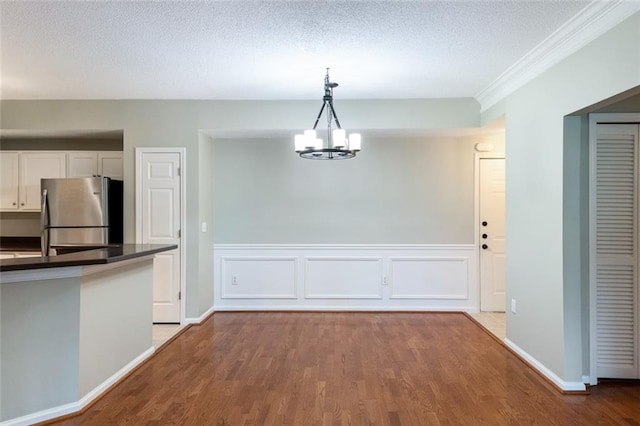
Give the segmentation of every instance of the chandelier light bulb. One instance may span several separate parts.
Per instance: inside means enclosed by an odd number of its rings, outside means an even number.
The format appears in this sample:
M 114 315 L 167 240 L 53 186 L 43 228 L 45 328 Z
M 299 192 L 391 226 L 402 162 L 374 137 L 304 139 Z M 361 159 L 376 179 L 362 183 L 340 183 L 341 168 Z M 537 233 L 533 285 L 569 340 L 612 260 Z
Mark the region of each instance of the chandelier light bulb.
M 346 144 L 346 133 L 344 129 L 335 129 L 333 130 L 332 139 L 332 144 L 334 148 L 344 148 Z
M 304 134 L 299 134 L 295 136 L 295 143 L 294 141 L 295 146 L 295 150 L 296 152 L 300 152 L 304 151 L 307 146 L 307 139 Z
M 359 151 L 361 148 L 361 135 L 358 133 L 351 133 L 349 136 L 349 149 L 355 151 Z

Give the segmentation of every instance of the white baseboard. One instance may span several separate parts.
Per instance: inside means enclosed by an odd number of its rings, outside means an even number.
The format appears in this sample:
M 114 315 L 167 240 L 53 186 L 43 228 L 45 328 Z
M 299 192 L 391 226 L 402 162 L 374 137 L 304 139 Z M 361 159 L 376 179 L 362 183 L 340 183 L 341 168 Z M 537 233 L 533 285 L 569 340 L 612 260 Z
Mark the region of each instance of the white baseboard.
M 329 312 L 431 312 L 435 313 L 440 312 L 462 312 L 471 313 L 474 311 L 464 307 L 438 308 L 406 307 L 404 306 L 375 306 L 371 307 L 367 306 L 328 306 L 324 305 L 312 306 L 270 306 L 266 307 L 249 305 L 236 305 L 234 306 L 226 306 L 221 308 L 217 308 L 215 312 L 251 311 L 285 311 L 308 312 L 328 311 Z
M 106 380 L 89 392 L 78 401 L 51 408 L 34 413 L 1 422 L 0 426 L 23 426 L 30 425 L 77 412 L 82 410 L 106 391 L 114 384 L 120 380 L 144 361 L 152 355 L 155 351 L 154 347 L 150 347 Z
M 209 316 L 213 313 L 215 312 L 215 310 L 213 306 L 212 306 L 204 313 L 199 317 L 186 317 L 184 320 L 184 324 L 199 324 L 203 322 Z
M 586 387 L 584 383 L 580 382 L 567 382 L 562 379 L 556 374 L 509 339 L 505 337 L 504 341 L 509 348 L 510 348 L 524 359 L 534 368 L 553 383 L 559 388 L 564 391 L 585 391 Z

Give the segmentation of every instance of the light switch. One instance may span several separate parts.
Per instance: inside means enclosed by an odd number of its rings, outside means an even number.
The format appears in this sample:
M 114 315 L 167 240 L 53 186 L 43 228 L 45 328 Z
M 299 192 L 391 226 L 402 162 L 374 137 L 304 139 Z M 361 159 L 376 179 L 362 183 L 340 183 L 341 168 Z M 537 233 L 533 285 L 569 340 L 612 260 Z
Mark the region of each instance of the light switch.
M 201 227 L 201 231 L 202 233 L 206 233 L 207 231 L 207 222 L 202 222 Z

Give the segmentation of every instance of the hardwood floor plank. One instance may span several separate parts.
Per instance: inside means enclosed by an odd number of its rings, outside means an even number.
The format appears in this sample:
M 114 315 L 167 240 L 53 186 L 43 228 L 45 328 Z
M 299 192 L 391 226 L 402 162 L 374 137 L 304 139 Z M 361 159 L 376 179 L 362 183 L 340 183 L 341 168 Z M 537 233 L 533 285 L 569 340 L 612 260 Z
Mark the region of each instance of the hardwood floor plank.
M 414 313 L 243 313 L 217 313 L 201 326 L 190 328 L 81 415 L 57 422 L 66 425 L 166 425 L 170 424 L 199 425 L 495 425 L 519 424 L 570 425 L 577 424 L 640 425 L 640 386 L 639 382 L 605 383 L 591 389 L 591 395 L 562 395 L 509 351 L 462 314 Z

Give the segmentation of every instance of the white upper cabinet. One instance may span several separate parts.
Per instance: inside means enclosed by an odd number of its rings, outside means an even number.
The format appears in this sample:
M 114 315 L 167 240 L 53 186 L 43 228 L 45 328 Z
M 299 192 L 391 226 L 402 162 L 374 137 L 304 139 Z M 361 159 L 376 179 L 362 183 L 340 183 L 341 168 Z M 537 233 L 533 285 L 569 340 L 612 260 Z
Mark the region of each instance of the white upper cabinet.
M 98 153 L 93 151 L 73 151 L 68 153 L 68 157 L 67 178 L 95 177 L 97 174 L 97 159 Z
M 66 177 L 66 152 L 55 152 L 33 151 L 19 153 L 20 162 L 19 171 L 19 210 L 28 211 L 40 211 L 41 207 L 40 180 L 44 178 L 62 178 Z
M 120 180 L 123 180 L 123 152 L 119 151 L 105 151 L 105 152 L 97 152 L 98 175 Z
M 5 211 L 18 210 L 19 206 L 19 154 L 16 152 L 3 152 L 0 156 L 0 209 Z
M 73 151 L 68 153 L 68 160 L 67 177 L 90 177 L 101 176 L 110 177 L 114 179 L 123 179 L 123 153 L 119 151 Z

